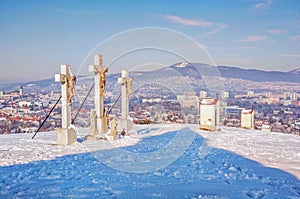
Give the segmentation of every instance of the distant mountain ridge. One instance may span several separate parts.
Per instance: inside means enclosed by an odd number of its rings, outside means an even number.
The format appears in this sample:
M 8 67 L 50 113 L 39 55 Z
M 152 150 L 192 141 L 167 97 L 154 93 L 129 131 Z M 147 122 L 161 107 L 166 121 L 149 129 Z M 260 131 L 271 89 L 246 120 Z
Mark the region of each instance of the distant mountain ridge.
M 266 71 L 254 69 L 244 69 L 235 67 L 223 66 L 218 66 L 218 68 L 222 76 L 222 77 L 231 78 L 235 78 L 253 81 L 256 82 L 276 82 L 280 81 L 285 82 L 291 82 L 300 83 L 300 68 L 292 71 L 287 72 L 273 71 Z
M 134 71 L 130 72 L 130 76 L 135 79 L 143 79 L 143 76 L 151 77 L 156 78 L 162 78 L 174 76 L 185 76 L 197 79 L 201 79 L 201 74 L 208 74 L 211 72 L 212 75 L 219 75 L 225 78 L 233 78 L 247 80 L 255 82 L 285 82 L 300 83 L 300 68 L 288 72 L 272 71 L 266 71 L 254 69 L 244 69 L 236 67 L 226 66 L 217 66 L 218 71 L 211 66 L 206 64 L 196 63 L 189 63 L 181 62 L 164 68 L 152 71 Z M 59 84 L 55 82 L 53 78 L 52 78 L 27 82 L 18 83 L 14 83 L 0 84 L 0 90 L 10 91 L 14 90 L 18 90 L 20 86 L 24 86 L 31 87 L 33 84 L 33 89 L 37 89 L 38 86 L 41 89 L 52 86 L 59 86 Z M 107 81 L 115 81 L 119 76 L 119 74 L 107 74 Z M 82 79 L 82 81 L 92 81 L 92 77 L 85 80 L 83 80 L 87 78 L 84 76 L 79 76 L 78 80 Z
M 300 68 L 287 72 L 295 75 L 300 75 Z
M 254 69 L 243 69 L 238 67 L 224 66 L 217 66 L 219 72 L 221 77 L 228 78 L 233 78 L 247 80 L 257 82 L 289 82 L 300 83 L 300 68 L 298 69 L 287 72 L 273 71 L 266 71 Z M 195 63 L 187 64 L 178 63 L 171 66 L 171 68 L 173 68 L 178 71 L 182 74 L 196 77 L 196 73 L 198 73 L 202 71 L 207 71 L 209 67 L 215 67 L 213 66 L 207 65 L 199 63 Z

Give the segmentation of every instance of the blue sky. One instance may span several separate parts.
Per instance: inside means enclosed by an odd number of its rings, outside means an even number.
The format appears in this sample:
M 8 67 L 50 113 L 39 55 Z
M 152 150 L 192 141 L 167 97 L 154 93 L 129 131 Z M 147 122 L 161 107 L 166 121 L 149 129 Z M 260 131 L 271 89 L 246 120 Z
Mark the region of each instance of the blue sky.
M 113 35 L 133 28 L 150 27 L 159 27 L 173 29 L 187 35 L 203 45 L 217 65 L 227 65 L 266 70 L 289 71 L 300 67 L 300 0 L 251 0 L 175 1 L 167 0 L 161 1 L 157 0 L 147 1 L 124 1 L 70 0 L 0 0 L 0 83 L 41 79 L 51 77 L 59 71 L 60 64 L 67 63 L 78 68 L 86 56 L 96 45 Z

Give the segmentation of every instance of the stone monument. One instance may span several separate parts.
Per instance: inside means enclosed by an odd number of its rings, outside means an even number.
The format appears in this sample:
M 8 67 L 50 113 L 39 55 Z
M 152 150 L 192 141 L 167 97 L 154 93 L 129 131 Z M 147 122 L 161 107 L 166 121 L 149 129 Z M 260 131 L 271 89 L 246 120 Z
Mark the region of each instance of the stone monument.
M 62 123 L 62 127 L 57 129 L 57 144 L 60 145 L 69 145 L 77 141 L 77 137 L 74 128 L 71 128 L 71 100 L 72 98 L 75 94 L 75 90 L 74 86 L 76 81 L 76 76 L 71 73 L 71 70 L 69 65 L 61 65 L 61 73 L 59 74 L 55 74 L 55 81 L 57 82 L 61 82 L 61 101 L 62 101 L 61 105 Z
M 117 124 L 115 115 L 111 115 L 110 118 L 109 122 L 110 126 L 110 130 L 108 136 L 107 135 L 108 139 L 108 140 L 112 141 L 117 140 Z
M 90 126 L 88 135 L 86 137 L 87 140 L 95 140 L 98 138 L 96 137 L 99 133 L 97 129 L 97 118 L 96 111 L 95 109 L 91 109 L 90 114 Z
M 94 81 L 95 93 L 94 100 L 97 119 L 96 120 L 96 127 L 94 136 L 95 135 L 99 133 L 106 133 L 108 129 L 107 126 L 107 115 L 105 111 L 104 104 L 104 99 L 106 80 L 106 72 L 108 71 L 108 67 L 102 65 L 102 55 L 95 55 L 94 58 L 94 65 L 90 65 L 89 67 L 89 71 L 94 73 Z
M 118 83 L 121 84 L 121 117 L 118 122 L 119 124 L 119 128 L 123 130 L 123 128 L 128 136 L 128 134 L 132 127 L 132 122 L 130 118 L 128 117 L 129 107 L 129 96 L 132 92 L 132 79 L 128 77 L 128 71 L 126 70 L 122 70 L 121 72 L 121 76 L 122 77 L 118 78 Z

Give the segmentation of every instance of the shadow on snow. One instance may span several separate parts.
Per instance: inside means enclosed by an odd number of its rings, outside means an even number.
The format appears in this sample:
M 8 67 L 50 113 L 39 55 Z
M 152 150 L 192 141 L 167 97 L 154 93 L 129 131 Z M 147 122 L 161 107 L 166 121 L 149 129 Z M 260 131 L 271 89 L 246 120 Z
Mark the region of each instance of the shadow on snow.
M 201 150 L 205 143 L 205 139 L 194 132 L 193 142 L 181 156 L 166 167 L 159 168 L 153 171 L 141 173 L 131 173 L 113 169 L 109 167 L 97 158 L 97 154 L 108 153 L 113 150 L 104 150 L 91 153 L 67 155 L 46 161 L 37 161 L 26 164 L 22 164 L 0 167 L 0 198 L 24 197 L 43 198 L 47 198 L 51 197 L 55 198 L 68 197 L 79 198 L 83 197 L 94 198 L 181 198 L 196 198 L 200 197 L 209 198 L 277 198 L 300 197 L 300 182 L 296 177 L 279 169 L 264 167 L 259 163 L 236 154 L 222 149 L 213 148 L 204 158 L 201 154 Z M 173 131 L 164 134 L 145 138 L 135 145 L 124 147 L 121 150 L 133 153 L 150 154 L 163 148 L 174 140 L 178 133 L 177 131 Z

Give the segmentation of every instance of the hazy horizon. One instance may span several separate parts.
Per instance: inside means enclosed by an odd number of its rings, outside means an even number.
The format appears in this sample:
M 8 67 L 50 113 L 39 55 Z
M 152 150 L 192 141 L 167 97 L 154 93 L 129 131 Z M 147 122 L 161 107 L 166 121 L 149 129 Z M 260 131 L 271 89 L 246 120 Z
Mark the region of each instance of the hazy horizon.
M 10 84 L 21 83 L 25 83 L 33 81 L 39 81 L 51 79 L 54 79 L 54 74 L 51 76 L 40 79 L 34 79 L 21 81 L 7 82 L 0 82 L 0 85 Z M 266 71 L 268 70 L 253 69 L 255 68 L 251 69 L 252 68 L 247 69 L 237 66 L 236 66 L 218 65 L 217 67 L 221 66 L 235 68 L 243 69 L 248 70 L 258 70 L 268 72 L 281 72 L 285 73 L 286 72 L 290 72 L 294 70 L 289 71 L 280 71 L 272 70 Z M 148 69 L 150 70 L 144 69 L 146 70 L 133 70 L 130 72 L 141 72 L 154 71 L 165 68 L 172 66 L 176 64 L 180 64 L 179 63 L 178 61 L 177 63 L 171 64 L 167 66 L 161 66 L 156 67 L 152 70 Z M 87 74 L 77 74 L 80 76 L 85 77 L 89 77 L 93 78 L 93 74 L 85 73 Z M 115 74 L 119 74 L 121 71 L 119 72 L 117 72 L 113 73 L 109 72 L 106 74 L 111 74 L 111 75 Z M 190 63 L 192 64 L 196 64 L 197 63 Z M 203 63 L 199 63 L 197 64 L 202 64 Z M 56 72 L 59 73 L 59 72 L 60 71 Z M 300 69 L 299 67 L 298 69 Z M 297 69 L 293 69 L 295 70 Z

